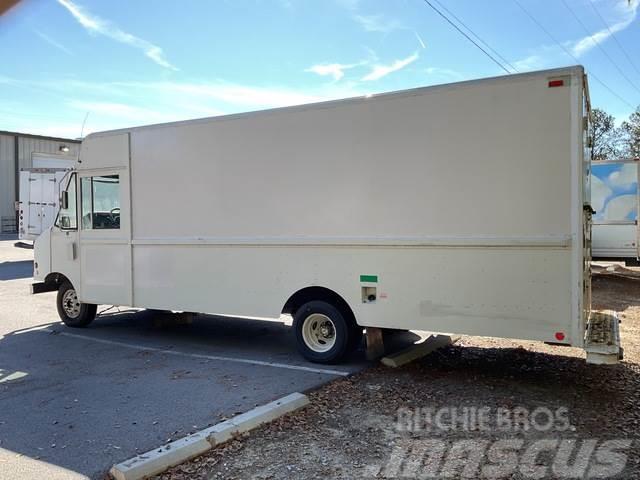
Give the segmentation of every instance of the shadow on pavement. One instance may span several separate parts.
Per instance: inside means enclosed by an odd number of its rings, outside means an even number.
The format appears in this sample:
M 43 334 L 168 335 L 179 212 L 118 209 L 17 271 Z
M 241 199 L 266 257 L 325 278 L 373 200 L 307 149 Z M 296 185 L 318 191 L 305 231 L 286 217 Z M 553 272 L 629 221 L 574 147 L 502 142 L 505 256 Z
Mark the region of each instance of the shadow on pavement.
M 158 315 L 151 311 L 127 310 L 101 316 L 86 329 L 73 329 L 54 323 L 12 332 L 0 338 L 0 447 L 11 456 L 10 462 L 0 466 L 0 472 L 18 471 L 21 462 L 41 462 L 94 478 L 101 478 L 112 465 L 216 423 L 227 418 L 296 391 L 309 391 L 340 376 L 326 372 L 339 369 L 345 372 L 357 371 L 367 366 L 362 350 L 344 365 L 330 366 L 310 364 L 298 355 L 290 328 L 281 322 L 197 315 L 191 325 L 165 324 L 159 327 L 153 319 Z M 256 360 L 256 364 L 223 360 L 226 358 Z M 299 369 L 284 368 L 276 365 L 303 366 Z M 172 356 L 167 351 L 183 352 Z

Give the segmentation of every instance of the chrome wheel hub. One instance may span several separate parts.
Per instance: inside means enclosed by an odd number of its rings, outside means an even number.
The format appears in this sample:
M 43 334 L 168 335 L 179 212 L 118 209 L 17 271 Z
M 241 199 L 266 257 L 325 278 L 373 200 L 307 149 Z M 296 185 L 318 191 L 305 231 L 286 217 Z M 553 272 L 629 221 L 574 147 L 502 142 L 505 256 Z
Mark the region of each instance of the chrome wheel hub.
M 68 289 L 64 294 L 62 300 L 62 306 L 65 313 L 69 318 L 77 318 L 80 314 L 81 305 L 79 301 L 76 293 L 74 289 Z

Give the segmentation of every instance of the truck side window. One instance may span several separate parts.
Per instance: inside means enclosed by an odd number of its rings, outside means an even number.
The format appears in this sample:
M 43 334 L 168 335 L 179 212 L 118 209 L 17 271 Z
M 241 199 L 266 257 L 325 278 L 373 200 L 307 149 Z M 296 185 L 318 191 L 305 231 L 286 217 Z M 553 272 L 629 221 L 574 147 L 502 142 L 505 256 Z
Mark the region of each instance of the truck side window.
M 119 175 L 104 175 L 102 176 L 86 177 L 82 178 L 81 184 L 82 206 L 82 229 L 120 229 L 120 192 Z
M 55 225 L 61 229 L 72 230 L 77 229 L 77 219 L 76 186 L 76 175 L 74 172 L 69 179 L 66 190 L 68 197 L 68 208 L 59 210 L 58 216 Z

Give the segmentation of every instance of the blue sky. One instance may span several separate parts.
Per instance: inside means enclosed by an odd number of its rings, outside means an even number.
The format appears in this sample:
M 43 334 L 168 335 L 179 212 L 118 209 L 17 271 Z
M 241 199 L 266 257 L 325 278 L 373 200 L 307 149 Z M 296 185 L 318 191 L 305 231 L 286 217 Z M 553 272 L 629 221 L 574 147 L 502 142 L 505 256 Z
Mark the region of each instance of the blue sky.
M 0 20 L 0 129 L 78 138 L 87 111 L 85 132 L 254 110 L 505 74 L 501 69 L 435 13 L 423 0 L 134 0 L 25 0 Z M 446 7 L 521 72 L 575 64 L 568 51 L 617 94 L 591 79 L 592 103 L 609 111 L 621 120 L 640 104 L 640 23 L 637 0 L 433 0 L 434 5 Z M 563 46 L 558 46 L 524 13 L 517 1 Z

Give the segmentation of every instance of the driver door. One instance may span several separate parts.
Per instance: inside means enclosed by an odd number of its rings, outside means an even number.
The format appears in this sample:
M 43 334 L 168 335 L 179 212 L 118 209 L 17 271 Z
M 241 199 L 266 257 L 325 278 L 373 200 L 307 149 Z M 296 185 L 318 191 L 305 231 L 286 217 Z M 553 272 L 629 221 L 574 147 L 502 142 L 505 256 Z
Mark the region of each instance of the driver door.
M 83 171 L 79 177 L 80 197 L 80 213 L 79 229 L 81 249 L 80 258 L 82 281 L 82 301 L 88 303 L 132 306 L 131 289 L 131 260 L 128 207 L 129 201 L 128 173 L 127 168 L 115 168 Z
M 62 181 L 66 192 L 67 200 L 67 207 L 59 210 L 54 226 L 50 229 L 51 261 L 50 272 L 60 272 L 67 277 L 79 292 L 81 284 L 80 274 L 79 253 L 78 220 L 77 213 L 79 205 L 78 194 L 77 173 L 70 173 Z

